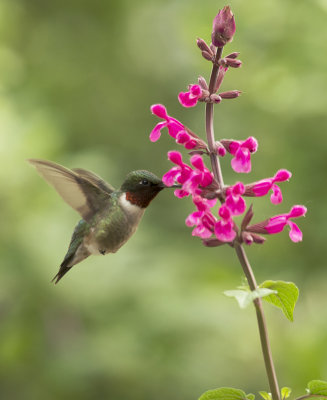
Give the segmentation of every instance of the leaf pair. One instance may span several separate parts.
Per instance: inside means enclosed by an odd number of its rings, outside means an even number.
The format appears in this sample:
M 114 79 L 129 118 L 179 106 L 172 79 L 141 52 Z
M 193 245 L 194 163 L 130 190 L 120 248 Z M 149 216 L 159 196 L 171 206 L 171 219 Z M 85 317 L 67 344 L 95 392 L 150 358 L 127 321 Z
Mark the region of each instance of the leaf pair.
M 224 294 L 229 297 L 235 297 L 240 307 L 243 308 L 247 307 L 255 298 L 262 298 L 267 302 L 281 309 L 285 316 L 291 321 L 293 321 L 293 312 L 299 295 L 299 291 L 296 285 L 292 282 L 274 281 L 269 280 L 264 282 L 255 290 L 251 291 L 247 288 L 241 288 L 234 290 L 225 291 Z

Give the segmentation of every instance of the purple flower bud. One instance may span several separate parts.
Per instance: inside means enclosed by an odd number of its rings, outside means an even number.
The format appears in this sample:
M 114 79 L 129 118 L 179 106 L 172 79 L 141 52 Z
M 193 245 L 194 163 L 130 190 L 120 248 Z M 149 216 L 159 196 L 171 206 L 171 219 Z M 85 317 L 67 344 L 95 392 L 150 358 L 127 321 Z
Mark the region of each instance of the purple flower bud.
M 240 53 L 238 52 L 232 52 L 234 53 L 230 53 L 230 54 L 226 56 L 226 58 L 235 59 L 239 56 Z
M 207 92 L 209 89 L 207 83 L 204 77 L 200 76 L 198 78 L 198 83 L 202 89 L 206 90 Z
M 212 51 L 205 41 L 203 39 L 199 38 L 197 40 L 197 45 L 201 51 L 204 51 L 210 54 L 212 55 L 210 56 L 213 56 L 213 52 Z
M 237 59 L 227 58 L 227 57 L 221 60 L 221 65 L 223 65 L 234 68 L 238 68 L 241 67 L 242 63 L 242 61 Z
M 242 222 L 241 227 L 242 230 L 245 230 L 248 225 L 251 221 L 253 217 L 254 214 L 253 210 L 253 206 L 252 203 L 245 215 Z
M 206 60 L 211 61 L 212 61 L 213 57 L 213 55 L 205 51 L 202 51 L 202 55 Z
M 213 24 L 213 29 L 211 39 L 212 37 L 212 44 L 218 47 L 222 47 L 232 40 L 236 30 L 235 21 L 234 16 L 229 6 L 225 6 L 222 10 L 221 9 L 215 18 L 214 17 Z
M 209 238 L 207 239 L 203 239 L 202 242 L 204 246 L 209 247 L 217 247 L 226 244 L 226 242 L 223 242 L 219 240 L 216 238 Z
M 219 93 L 219 96 L 224 99 L 233 99 L 239 97 L 242 92 L 238 90 L 232 90 L 230 91 Z
M 222 99 L 219 95 L 215 94 L 212 94 L 210 97 L 211 102 L 216 103 L 216 104 L 220 103 Z

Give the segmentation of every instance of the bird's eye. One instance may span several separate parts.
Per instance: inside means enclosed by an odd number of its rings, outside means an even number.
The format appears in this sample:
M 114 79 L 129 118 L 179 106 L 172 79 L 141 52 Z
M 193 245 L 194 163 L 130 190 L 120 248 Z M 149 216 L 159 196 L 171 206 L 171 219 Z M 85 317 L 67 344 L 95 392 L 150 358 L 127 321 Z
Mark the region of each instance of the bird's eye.
M 149 183 L 149 181 L 147 179 L 143 179 L 140 183 L 143 185 L 148 185 Z

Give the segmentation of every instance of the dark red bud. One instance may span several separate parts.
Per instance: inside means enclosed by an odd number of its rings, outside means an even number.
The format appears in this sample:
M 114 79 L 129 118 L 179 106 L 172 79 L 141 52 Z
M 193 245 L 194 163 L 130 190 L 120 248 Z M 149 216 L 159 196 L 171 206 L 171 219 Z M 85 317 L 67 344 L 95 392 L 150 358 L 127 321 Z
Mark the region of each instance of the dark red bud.
M 215 94 L 213 94 L 211 95 L 210 96 L 211 103 L 212 102 L 217 104 L 220 103 L 222 99 L 219 95 Z
M 240 53 L 238 52 L 232 52 L 234 53 L 230 53 L 230 54 L 226 56 L 226 58 L 235 59 L 237 58 Z
M 258 244 L 263 244 L 266 240 L 266 238 L 260 235 L 253 233 L 252 232 L 252 237 L 254 242 Z
M 234 59 L 226 57 L 224 60 L 225 60 L 225 65 L 233 68 L 238 68 L 242 66 L 242 61 L 237 59 Z
M 210 54 L 211 52 L 213 56 L 213 54 L 210 48 L 204 40 L 200 38 L 198 38 L 197 41 L 197 45 L 201 51 L 205 51 Z
M 213 57 L 213 56 L 212 54 L 205 51 L 202 51 L 202 55 L 206 60 L 211 61 L 212 61 Z
M 225 46 L 228 42 L 232 41 L 236 29 L 234 16 L 229 6 L 225 6 L 222 10 L 221 9 L 215 18 L 214 17 L 213 24 L 213 29 L 211 37 L 212 39 L 212 44 L 217 47 L 221 47 Z
M 206 81 L 204 77 L 200 76 L 198 78 L 198 83 L 202 89 L 208 91 L 209 89 Z
M 245 230 L 248 225 L 251 221 L 253 217 L 254 214 L 253 210 L 253 206 L 252 203 L 245 215 L 242 222 L 241 227 L 242 230 Z
M 234 90 L 230 91 L 219 93 L 219 96 L 224 99 L 233 99 L 239 97 L 241 93 L 242 92 L 237 90 Z
M 226 242 L 219 241 L 217 238 L 210 238 L 208 239 L 203 239 L 202 242 L 204 246 L 209 247 L 215 247 L 220 246 L 226 244 Z

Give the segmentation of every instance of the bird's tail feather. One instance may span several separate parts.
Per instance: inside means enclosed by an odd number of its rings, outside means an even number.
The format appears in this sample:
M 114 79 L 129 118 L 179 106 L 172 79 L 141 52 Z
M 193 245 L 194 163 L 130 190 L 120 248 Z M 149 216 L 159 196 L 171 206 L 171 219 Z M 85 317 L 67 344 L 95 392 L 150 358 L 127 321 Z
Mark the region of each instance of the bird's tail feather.
M 55 284 L 57 284 L 66 273 L 70 270 L 73 265 L 68 266 L 72 260 L 74 256 L 74 254 L 73 254 L 69 257 L 65 258 L 63 262 L 61 263 L 60 268 L 58 272 L 54 277 L 51 282 L 55 281 Z

